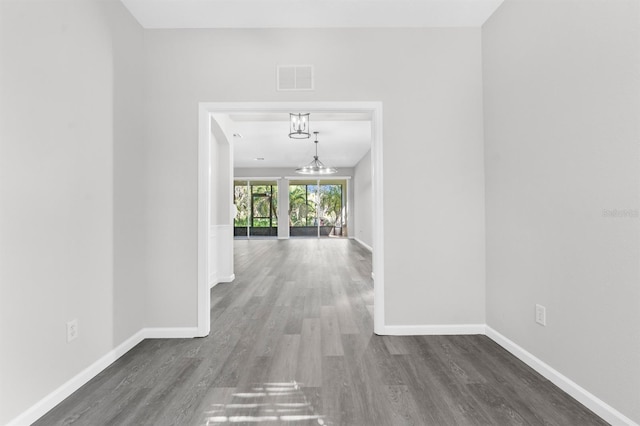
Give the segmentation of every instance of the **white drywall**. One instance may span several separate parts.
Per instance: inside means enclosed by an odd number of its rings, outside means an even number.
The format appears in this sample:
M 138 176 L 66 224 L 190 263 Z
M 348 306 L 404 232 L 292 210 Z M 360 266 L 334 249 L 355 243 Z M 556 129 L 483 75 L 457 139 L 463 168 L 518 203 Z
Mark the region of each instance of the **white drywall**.
M 218 166 L 220 154 L 219 149 L 220 145 L 215 133 L 219 133 L 216 129 L 217 124 L 210 119 L 211 123 L 211 130 L 209 142 L 209 149 L 210 153 L 209 164 L 209 228 L 208 264 L 209 286 L 217 285 L 218 267 L 218 243 L 219 239 L 218 230 L 218 218 L 219 214 L 218 203 L 219 192 L 218 177 Z
M 233 201 L 233 153 L 230 145 L 220 124 L 211 118 L 210 153 L 209 168 L 210 182 L 209 270 L 209 277 L 210 285 L 230 281 L 234 274 L 233 261 L 233 221 L 231 208 Z
M 143 194 L 139 160 L 145 153 L 139 150 L 142 127 L 140 110 L 142 106 L 141 78 L 142 30 L 119 2 L 85 1 L 7 1 L 0 2 L 0 91 L 0 196 L 1 200 L 0 239 L 0 424 L 5 424 L 111 350 L 143 327 L 144 285 L 141 252 L 144 230 L 140 218 Z M 66 321 L 78 319 L 79 338 L 70 343 L 66 343 Z
M 113 115 L 113 254 L 113 299 L 114 319 L 113 342 L 114 346 L 123 342 L 144 327 L 146 288 L 144 241 L 148 232 L 144 220 L 145 189 L 146 163 L 143 147 L 144 129 L 142 120 L 143 96 L 142 88 L 143 72 L 143 30 L 126 9 L 116 2 L 101 2 L 102 8 L 110 39 L 110 46 L 105 54 L 110 52 L 113 72 L 112 93 L 113 98 L 111 108 Z
M 149 326 L 193 326 L 196 322 L 197 267 L 196 242 L 198 102 L 273 101 L 383 101 L 384 114 L 385 274 L 393 280 L 386 280 L 386 322 L 391 325 L 424 324 L 484 324 L 484 215 L 481 74 L 481 42 L 479 29 L 337 30 L 273 30 L 149 30 L 145 32 L 146 105 L 145 109 L 148 150 L 148 225 L 156 231 L 147 239 L 149 278 L 157 290 L 148 298 Z M 276 65 L 290 63 L 312 64 L 315 68 L 315 90 L 311 92 L 276 92 L 275 81 Z M 408 222 L 419 225 L 409 232 L 398 232 L 398 225 Z
M 507 0 L 483 28 L 483 46 L 487 231 L 487 321 L 488 325 L 631 419 L 640 424 L 640 222 L 639 152 L 640 82 L 640 13 L 638 1 L 525 1 Z M 546 306 L 547 327 L 534 323 L 534 304 Z
M 369 247 L 373 247 L 372 200 L 372 184 L 371 151 L 369 151 L 359 162 L 356 166 L 353 182 L 354 194 L 354 198 L 353 215 L 355 219 L 355 228 L 353 237 L 365 244 Z
M 290 200 L 289 199 L 289 180 L 285 178 L 281 178 L 277 180 L 277 187 L 278 193 L 277 197 L 278 217 L 282 219 L 289 217 Z M 290 237 L 290 233 L 289 220 L 279 220 L 278 223 L 277 237 L 280 239 L 286 239 Z

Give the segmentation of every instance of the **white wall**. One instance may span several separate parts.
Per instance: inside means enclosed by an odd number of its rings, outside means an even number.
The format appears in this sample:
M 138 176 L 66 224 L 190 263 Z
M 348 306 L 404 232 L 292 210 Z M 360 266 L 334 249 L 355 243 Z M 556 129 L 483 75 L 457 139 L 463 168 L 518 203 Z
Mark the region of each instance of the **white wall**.
M 142 141 L 144 136 L 142 119 L 143 97 L 142 85 L 143 73 L 143 30 L 125 8 L 119 2 L 102 3 L 104 18 L 109 28 L 110 44 L 110 52 L 113 72 L 112 85 L 113 101 L 111 107 L 113 115 L 113 250 L 114 320 L 113 341 L 114 345 L 120 344 L 143 327 L 145 318 L 146 278 L 144 274 L 144 242 L 146 238 L 146 229 L 144 221 L 145 190 L 144 171 L 146 164 Z
M 210 148 L 210 214 L 209 257 L 209 284 L 212 286 L 220 282 L 228 282 L 234 279 L 233 255 L 233 220 L 231 212 L 231 206 L 233 202 L 233 153 L 229 142 L 222 127 L 225 123 L 220 124 L 215 120 L 211 120 L 212 130 Z
M 148 299 L 149 319 L 151 326 L 192 326 L 196 324 L 197 266 L 196 241 L 198 102 L 257 101 L 382 101 L 384 106 L 384 163 L 385 225 L 386 323 L 395 325 L 484 323 L 484 216 L 481 73 L 481 41 L 479 29 L 275 30 L 154 30 L 145 31 L 146 111 L 149 198 L 148 225 L 154 232 L 147 241 L 150 280 L 158 290 Z M 314 92 L 277 92 L 275 86 L 276 65 L 292 63 L 314 64 L 316 79 Z M 407 221 L 407 207 L 422 225 L 415 232 L 398 232 L 397 224 Z M 416 198 L 415 187 L 405 182 L 420 182 L 421 194 Z
M 639 6 L 637 1 L 527 1 L 507 0 L 483 28 L 484 98 L 486 153 L 487 257 L 487 324 L 636 422 L 640 422 L 640 290 L 639 148 L 640 86 Z M 547 327 L 534 324 L 534 304 L 547 306 Z
M 289 214 L 290 203 L 289 196 L 289 179 L 282 178 L 277 180 L 278 188 L 278 195 L 277 199 L 278 213 L 279 218 L 288 218 L 285 220 L 278 220 L 278 239 L 286 239 L 290 237 Z
M 216 161 L 211 163 L 212 175 L 217 177 L 213 182 L 217 185 L 217 193 L 216 197 L 212 197 L 212 206 L 217 209 L 217 219 L 215 223 L 226 226 L 233 225 L 231 206 L 233 202 L 233 150 L 230 142 L 226 135 L 229 133 L 225 131 L 227 124 L 225 120 L 219 118 L 216 120 L 212 120 L 212 126 L 214 130 L 214 135 L 217 142 L 217 157 Z
M 354 189 L 354 200 L 353 213 L 355 225 L 352 237 L 353 236 L 360 241 L 370 247 L 373 247 L 372 198 L 372 185 L 371 150 L 359 161 L 355 168 L 355 173 L 353 185 Z
M 0 424 L 6 423 L 68 380 L 143 327 L 144 276 L 139 255 L 144 234 L 140 217 L 144 196 L 138 172 L 139 162 L 145 153 L 139 150 L 141 96 L 142 30 L 119 2 L 79 1 L 6 1 L 0 2 L 0 60 L 2 64 L 0 82 L 0 199 L 2 204 L 0 222 L 0 343 Z M 74 318 L 79 320 L 79 338 L 71 343 L 66 343 L 66 322 Z
M 218 174 L 218 164 L 220 160 L 219 146 L 221 145 L 216 137 L 216 124 L 211 118 L 211 130 L 209 142 L 210 157 L 209 162 L 210 167 L 209 172 L 210 185 L 209 190 L 209 244 L 208 246 L 209 284 L 212 288 L 217 283 L 218 269 L 218 243 L 219 239 L 218 230 L 218 219 L 219 215 L 218 202 L 219 193 Z

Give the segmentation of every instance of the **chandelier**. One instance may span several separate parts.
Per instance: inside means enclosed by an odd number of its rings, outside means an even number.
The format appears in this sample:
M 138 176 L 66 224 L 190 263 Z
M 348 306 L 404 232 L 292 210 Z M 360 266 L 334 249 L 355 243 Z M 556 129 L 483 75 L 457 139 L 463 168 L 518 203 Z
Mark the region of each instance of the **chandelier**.
M 310 137 L 309 128 L 309 119 L 310 113 L 306 113 L 304 114 L 300 113 L 296 114 L 294 113 L 290 113 L 290 124 L 289 137 L 296 139 L 306 139 Z
M 314 145 L 315 143 L 315 155 L 313 160 L 305 166 L 297 168 L 295 172 L 299 174 L 310 175 L 318 175 L 333 174 L 337 173 L 337 169 L 333 167 L 328 167 L 323 164 L 319 159 L 318 154 L 318 131 L 314 132 L 315 138 Z

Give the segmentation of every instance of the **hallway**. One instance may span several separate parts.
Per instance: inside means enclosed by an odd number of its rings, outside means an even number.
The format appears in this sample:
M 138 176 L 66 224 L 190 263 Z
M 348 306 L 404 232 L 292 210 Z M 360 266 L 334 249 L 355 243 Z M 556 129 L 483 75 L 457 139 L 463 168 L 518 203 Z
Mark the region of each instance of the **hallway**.
M 523 424 L 600 425 L 604 422 L 485 336 L 382 337 L 373 335 L 372 308 L 371 254 L 351 239 L 300 239 L 292 240 L 235 240 L 236 281 L 218 285 L 211 290 L 211 335 L 202 339 L 145 340 L 35 424 L 39 425 L 208 425 L 221 424 L 360 425 L 514 425 Z

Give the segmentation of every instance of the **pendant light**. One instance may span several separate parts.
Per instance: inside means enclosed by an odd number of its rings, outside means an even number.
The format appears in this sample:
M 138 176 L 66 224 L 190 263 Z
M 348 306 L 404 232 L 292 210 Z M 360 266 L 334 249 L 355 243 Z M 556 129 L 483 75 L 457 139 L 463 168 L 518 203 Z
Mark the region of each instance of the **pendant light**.
M 289 137 L 295 139 L 306 139 L 310 137 L 309 128 L 309 119 L 310 113 L 306 113 L 304 114 L 300 113 L 296 114 L 294 113 L 290 113 L 290 130 Z
M 299 174 L 310 175 L 318 175 L 333 174 L 337 173 L 337 169 L 333 167 L 327 167 L 319 160 L 318 155 L 318 132 L 313 132 L 315 136 L 315 154 L 314 158 L 311 162 L 304 166 L 296 169 L 295 172 Z

